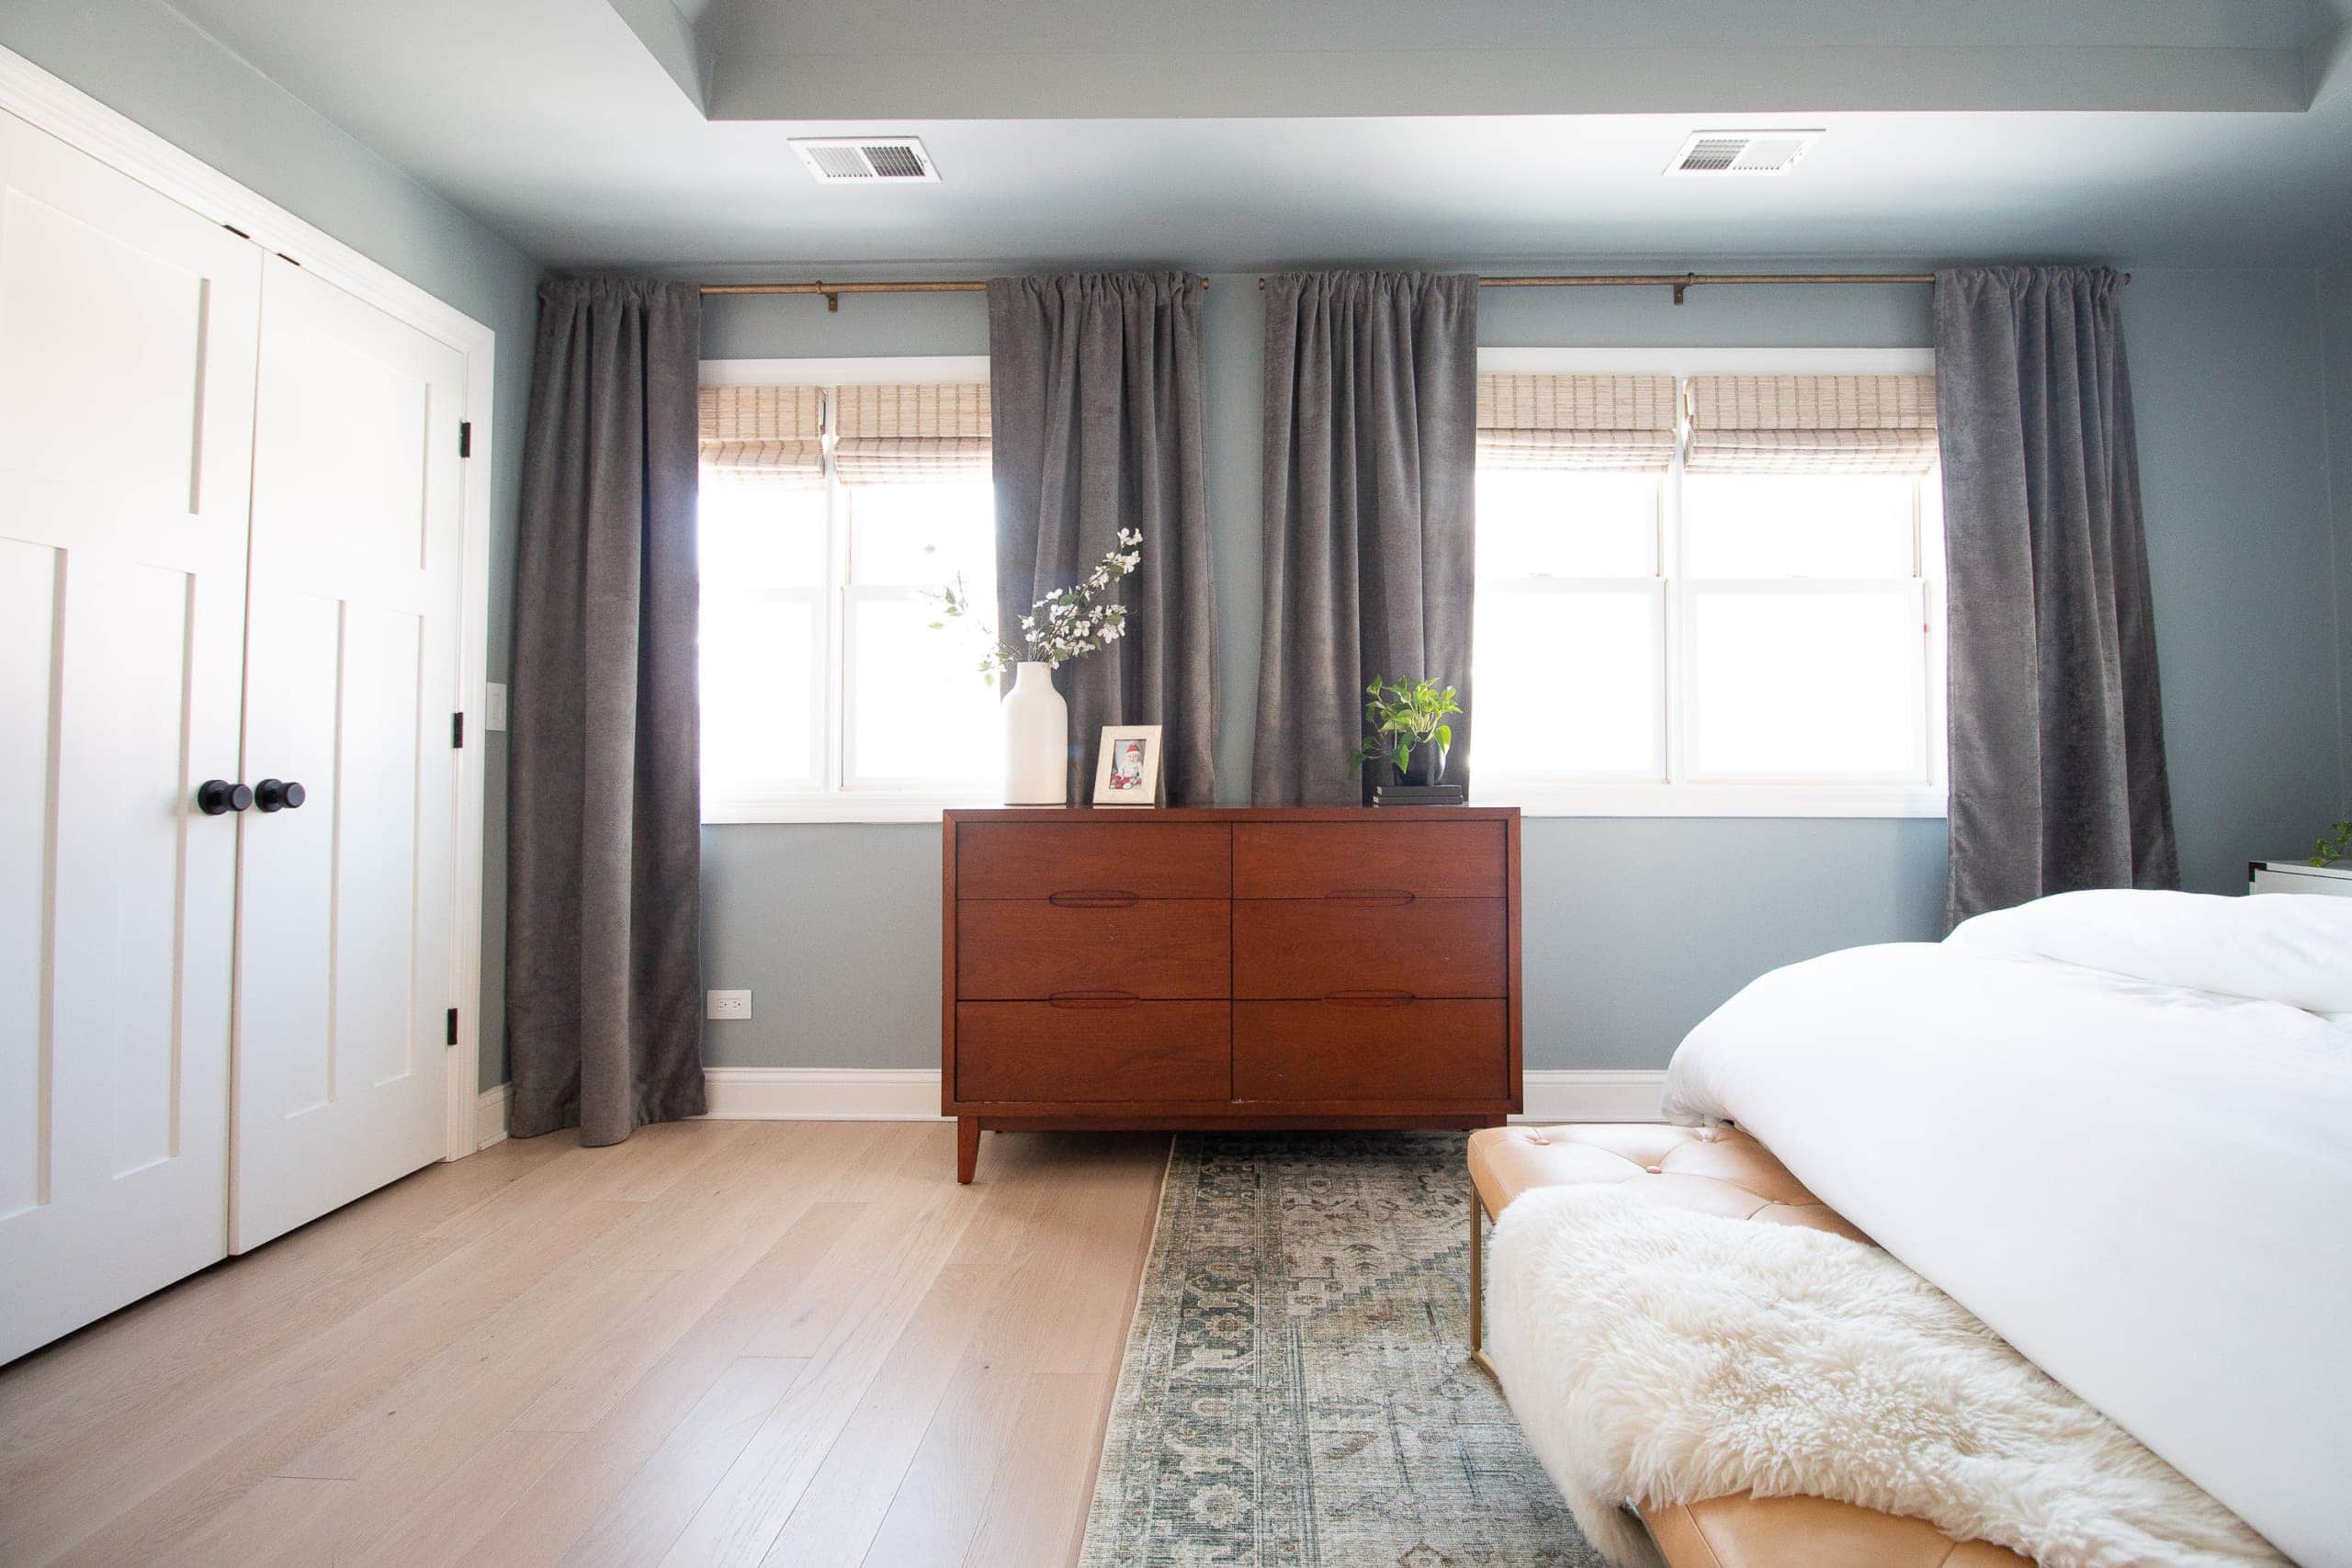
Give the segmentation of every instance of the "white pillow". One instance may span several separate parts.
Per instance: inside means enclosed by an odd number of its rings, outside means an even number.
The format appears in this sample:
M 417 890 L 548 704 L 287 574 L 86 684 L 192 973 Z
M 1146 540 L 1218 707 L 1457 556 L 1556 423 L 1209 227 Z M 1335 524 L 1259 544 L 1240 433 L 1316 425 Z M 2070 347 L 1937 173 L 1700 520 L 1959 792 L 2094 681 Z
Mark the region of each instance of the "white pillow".
M 2352 898 L 2302 895 L 2213 896 L 2141 890 L 2093 890 L 2056 895 L 1964 920 L 1946 940 L 1948 945 L 1981 953 L 2041 958 L 2143 979 L 2153 984 L 2228 997 L 2274 1001 L 2324 1015 L 2352 1013 Z

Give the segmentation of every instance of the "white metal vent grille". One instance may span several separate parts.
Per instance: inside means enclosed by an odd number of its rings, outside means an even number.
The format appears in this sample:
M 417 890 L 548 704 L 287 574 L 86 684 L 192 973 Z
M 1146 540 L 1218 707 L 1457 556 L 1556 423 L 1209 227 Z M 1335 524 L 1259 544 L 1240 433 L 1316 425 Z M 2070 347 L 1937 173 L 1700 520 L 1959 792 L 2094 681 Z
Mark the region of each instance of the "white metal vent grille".
M 820 184 L 937 183 L 939 176 L 919 139 L 910 137 L 881 138 L 794 139 L 791 144 L 813 177 Z
M 1720 130 L 1698 131 L 1687 139 L 1666 171 L 1668 175 L 1769 175 L 1785 174 L 1796 164 L 1825 133 L 1818 130 Z

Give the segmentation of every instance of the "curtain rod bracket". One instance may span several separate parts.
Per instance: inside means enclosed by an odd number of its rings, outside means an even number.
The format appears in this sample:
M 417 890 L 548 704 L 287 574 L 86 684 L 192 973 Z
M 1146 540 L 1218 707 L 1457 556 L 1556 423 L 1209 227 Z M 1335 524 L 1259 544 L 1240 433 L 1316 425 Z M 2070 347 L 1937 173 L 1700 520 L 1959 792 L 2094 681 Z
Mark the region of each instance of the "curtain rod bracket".
M 1672 303 L 1679 308 L 1686 303 L 1686 288 L 1695 280 L 1697 274 L 1687 274 L 1683 279 L 1676 281 L 1672 286 Z
M 838 313 L 840 306 L 840 293 L 836 290 L 822 290 L 820 285 L 820 289 L 826 301 L 829 313 Z

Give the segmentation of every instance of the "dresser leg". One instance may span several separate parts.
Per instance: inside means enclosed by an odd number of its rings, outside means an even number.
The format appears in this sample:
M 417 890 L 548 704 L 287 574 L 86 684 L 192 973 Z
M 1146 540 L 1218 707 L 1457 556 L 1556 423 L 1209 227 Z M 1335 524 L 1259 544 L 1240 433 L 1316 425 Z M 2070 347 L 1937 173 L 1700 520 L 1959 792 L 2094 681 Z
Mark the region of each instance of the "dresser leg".
M 957 1181 L 968 1185 L 974 1179 L 979 1143 L 980 1125 L 978 1118 L 967 1116 L 957 1118 Z

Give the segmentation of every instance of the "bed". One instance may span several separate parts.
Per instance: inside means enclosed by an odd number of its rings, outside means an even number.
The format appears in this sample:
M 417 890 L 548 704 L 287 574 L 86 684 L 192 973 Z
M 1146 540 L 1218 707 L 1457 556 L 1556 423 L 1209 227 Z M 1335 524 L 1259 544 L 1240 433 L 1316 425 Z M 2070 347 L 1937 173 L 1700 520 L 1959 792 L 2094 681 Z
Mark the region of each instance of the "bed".
M 2293 897 L 2228 898 L 2153 892 L 2086 892 L 2055 897 L 1965 922 L 1943 942 L 1862 947 L 1786 967 L 1754 982 L 1691 1032 L 1670 1064 L 1665 1100 L 1670 1121 L 1736 1128 L 1758 1140 L 1810 1193 L 2295 1560 L 2315 1568 L 2352 1568 L 2352 901 Z

